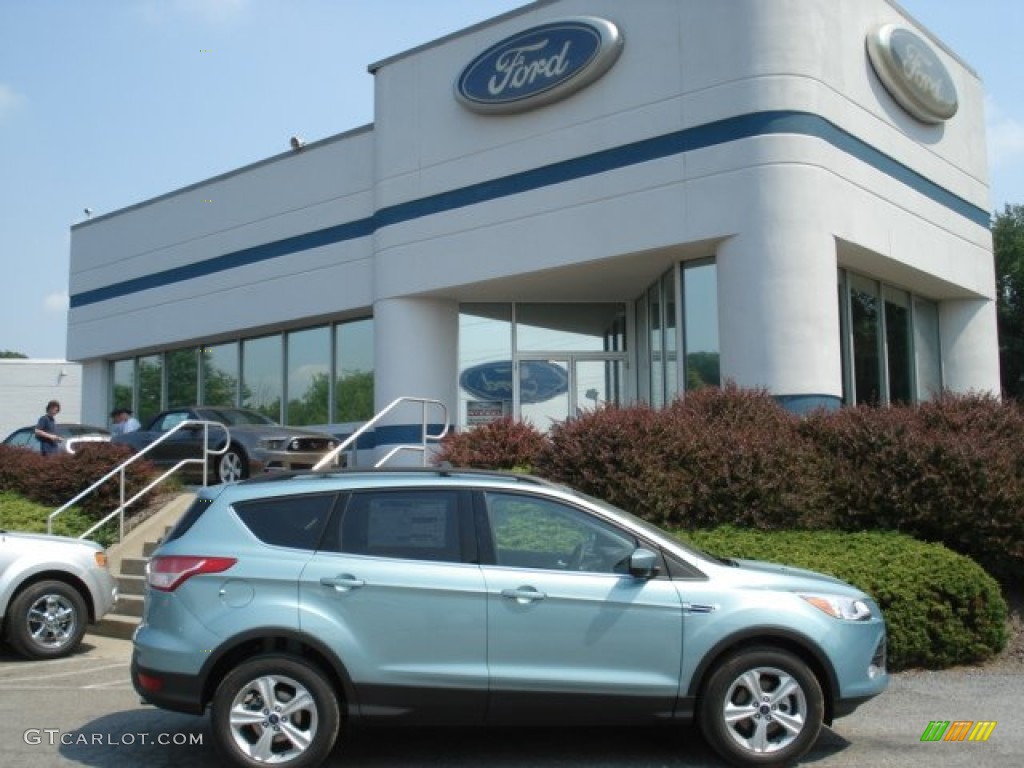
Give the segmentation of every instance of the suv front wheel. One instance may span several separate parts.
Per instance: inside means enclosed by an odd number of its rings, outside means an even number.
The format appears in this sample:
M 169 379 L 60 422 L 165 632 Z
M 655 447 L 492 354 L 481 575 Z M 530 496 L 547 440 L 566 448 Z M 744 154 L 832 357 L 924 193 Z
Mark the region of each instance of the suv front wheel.
M 822 725 L 824 710 L 823 694 L 817 679 L 804 662 L 790 653 L 770 648 L 753 648 L 740 651 L 728 657 L 719 664 L 708 681 L 700 707 L 700 725 L 706 740 L 721 756 L 736 765 L 765 767 L 787 765 L 806 753 L 816 741 Z
M 212 702 L 212 728 L 214 740 L 221 753 L 236 765 L 250 767 L 271 763 L 292 768 L 321 765 L 334 746 L 340 728 L 340 711 L 337 697 L 319 669 L 300 659 L 288 656 L 262 656 L 244 662 L 230 672 L 219 684 Z

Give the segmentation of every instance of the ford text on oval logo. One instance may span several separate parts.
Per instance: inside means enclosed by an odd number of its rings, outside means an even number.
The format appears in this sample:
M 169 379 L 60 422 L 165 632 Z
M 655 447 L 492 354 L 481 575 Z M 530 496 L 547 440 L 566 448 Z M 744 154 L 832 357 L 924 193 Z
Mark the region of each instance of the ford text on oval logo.
M 921 121 L 935 124 L 950 119 L 958 110 L 958 99 L 953 79 L 931 46 L 912 30 L 893 24 L 884 24 L 872 30 L 867 39 L 867 49 L 872 66 L 891 95 L 904 109 Z
M 528 110 L 563 98 L 600 78 L 616 61 L 623 46 L 623 39 L 616 26 L 607 20 L 591 17 L 575 17 L 535 27 L 503 40 L 480 54 L 464 69 L 456 82 L 456 98 L 468 109 L 483 113 L 510 113 Z

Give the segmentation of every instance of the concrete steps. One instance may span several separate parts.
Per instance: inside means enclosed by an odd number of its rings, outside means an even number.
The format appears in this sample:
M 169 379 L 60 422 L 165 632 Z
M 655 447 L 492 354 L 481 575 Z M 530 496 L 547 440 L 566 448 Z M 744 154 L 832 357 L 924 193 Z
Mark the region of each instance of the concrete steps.
M 183 493 L 166 505 L 158 512 L 128 534 L 123 542 L 114 545 L 108 551 L 109 566 L 118 583 L 118 598 L 112 610 L 96 624 L 90 625 L 88 632 L 100 636 L 127 639 L 131 638 L 143 615 L 145 584 L 145 569 L 147 561 L 161 539 L 188 507 L 196 495 L 192 493 Z

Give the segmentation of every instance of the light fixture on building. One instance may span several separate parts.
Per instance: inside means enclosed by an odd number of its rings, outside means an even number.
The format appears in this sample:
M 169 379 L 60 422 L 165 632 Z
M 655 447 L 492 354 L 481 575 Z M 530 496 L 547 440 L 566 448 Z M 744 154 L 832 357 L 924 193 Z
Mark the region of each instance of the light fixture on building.
M 292 136 L 290 139 L 290 143 L 291 147 L 294 151 L 298 151 L 302 149 L 305 145 L 305 140 L 298 136 Z

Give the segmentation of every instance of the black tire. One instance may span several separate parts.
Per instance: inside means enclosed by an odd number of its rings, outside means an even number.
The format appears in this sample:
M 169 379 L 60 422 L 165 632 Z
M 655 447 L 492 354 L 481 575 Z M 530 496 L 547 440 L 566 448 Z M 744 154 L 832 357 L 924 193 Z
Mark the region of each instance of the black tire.
M 24 588 L 11 602 L 5 619 L 7 640 L 20 655 L 35 659 L 53 659 L 68 655 L 77 648 L 83 638 L 88 620 L 88 610 L 85 600 L 75 588 L 61 581 L 49 580 L 32 584 Z
M 217 689 L 212 702 L 211 722 L 214 741 L 220 753 L 235 765 L 251 768 L 264 765 L 272 759 L 274 765 L 289 768 L 303 768 L 320 765 L 328 756 L 337 740 L 341 718 L 338 698 L 319 669 L 305 661 L 291 656 L 273 655 L 259 657 L 243 662 L 224 677 Z M 293 701 L 298 705 L 294 711 L 289 708 Z M 289 737 L 294 732 L 299 738 Z
M 231 482 L 248 478 L 249 474 L 248 460 L 240 448 L 233 444 L 228 447 L 227 451 L 216 459 L 216 473 L 220 483 Z
M 716 752 L 734 765 L 766 767 L 788 765 L 806 753 L 816 742 L 823 723 L 824 699 L 818 680 L 805 663 L 791 653 L 771 648 L 752 648 L 739 651 L 720 662 L 709 678 L 699 705 L 699 722 L 704 737 Z M 727 707 L 732 715 L 726 718 Z

